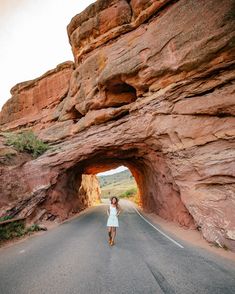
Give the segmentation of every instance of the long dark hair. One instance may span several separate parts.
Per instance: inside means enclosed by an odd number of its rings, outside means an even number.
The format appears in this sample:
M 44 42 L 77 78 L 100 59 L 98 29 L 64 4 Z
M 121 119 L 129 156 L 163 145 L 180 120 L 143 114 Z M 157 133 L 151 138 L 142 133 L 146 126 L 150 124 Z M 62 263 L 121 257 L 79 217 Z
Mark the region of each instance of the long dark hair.
M 116 201 L 115 205 L 118 210 L 119 208 L 119 204 L 118 203 L 119 199 L 115 196 L 113 196 L 110 198 L 111 204 L 113 204 L 112 201 L 115 197 Z

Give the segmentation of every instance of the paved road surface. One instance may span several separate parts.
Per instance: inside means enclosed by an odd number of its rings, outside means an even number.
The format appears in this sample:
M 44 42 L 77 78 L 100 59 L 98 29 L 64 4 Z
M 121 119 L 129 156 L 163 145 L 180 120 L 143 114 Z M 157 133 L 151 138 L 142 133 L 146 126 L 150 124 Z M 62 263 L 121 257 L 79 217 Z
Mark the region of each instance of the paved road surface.
M 124 210 L 119 219 L 120 226 L 117 232 L 117 241 L 115 246 L 110 247 L 107 241 L 106 223 L 107 217 L 105 211 L 108 203 L 90 208 L 75 219 L 64 223 L 53 229 L 39 236 L 34 236 L 22 242 L 9 247 L 0 249 L 0 294 L 37 294 L 41 293 L 50 294 L 77 294 L 122 293 L 129 294 L 162 293 L 171 294 L 175 293 L 184 294 L 198 293 L 203 294 L 211 293 L 230 294 L 235 294 L 235 264 L 184 242 L 177 240 L 184 248 L 178 246 L 157 231 L 135 212 L 130 202 L 122 200 L 121 204 Z

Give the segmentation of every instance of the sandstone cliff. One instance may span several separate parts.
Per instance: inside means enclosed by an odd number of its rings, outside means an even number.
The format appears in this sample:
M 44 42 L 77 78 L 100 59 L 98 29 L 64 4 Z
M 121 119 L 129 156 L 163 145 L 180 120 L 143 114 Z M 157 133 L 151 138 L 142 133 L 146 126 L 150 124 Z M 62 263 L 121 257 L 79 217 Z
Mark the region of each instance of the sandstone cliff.
M 198 2 L 191 0 L 168 1 L 140 0 L 99 0 L 84 11 L 73 18 L 67 28 L 69 39 L 74 55 L 74 63 L 66 62 L 38 79 L 16 85 L 12 90 L 12 98 L 7 101 L 0 114 L 1 133 L 31 128 L 42 139 L 52 145 L 53 149 L 47 151 L 38 158 L 9 168 L 1 164 L 1 188 L 0 203 L 14 209 L 20 201 L 33 203 L 27 211 L 27 206 L 18 210 L 18 214 L 38 215 L 43 208 L 49 212 L 52 207 L 55 214 L 60 214 L 63 207 L 72 204 L 81 185 L 82 174 L 92 175 L 96 173 L 121 164 L 129 167 L 136 179 L 138 185 L 143 208 L 187 227 L 196 226 L 207 240 L 235 250 L 235 116 L 235 31 L 234 0 L 205 0 Z M 2 148 L 6 148 L 2 137 Z M 54 198 L 63 200 L 58 202 Z

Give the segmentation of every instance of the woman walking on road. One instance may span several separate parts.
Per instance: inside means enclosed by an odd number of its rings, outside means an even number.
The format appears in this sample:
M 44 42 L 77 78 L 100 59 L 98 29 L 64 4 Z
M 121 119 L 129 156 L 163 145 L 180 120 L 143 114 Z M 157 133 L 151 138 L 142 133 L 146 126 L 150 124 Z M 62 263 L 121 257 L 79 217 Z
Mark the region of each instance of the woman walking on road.
M 114 245 L 114 241 L 116 236 L 116 228 L 120 226 L 119 225 L 118 217 L 121 211 L 121 209 L 118 203 L 118 199 L 116 196 L 112 196 L 110 200 L 111 202 L 107 210 L 108 218 L 107 223 L 109 239 L 109 243 L 111 246 Z

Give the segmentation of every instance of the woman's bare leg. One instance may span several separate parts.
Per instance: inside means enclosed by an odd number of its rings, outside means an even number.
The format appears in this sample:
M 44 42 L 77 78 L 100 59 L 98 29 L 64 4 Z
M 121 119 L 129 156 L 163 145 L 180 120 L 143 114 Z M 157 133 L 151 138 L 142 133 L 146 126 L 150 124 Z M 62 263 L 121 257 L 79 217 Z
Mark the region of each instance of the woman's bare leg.
M 116 235 L 116 227 L 112 227 L 112 242 L 114 242 Z
M 112 227 L 108 227 L 108 231 L 109 241 L 111 240 L 112 236 Z

